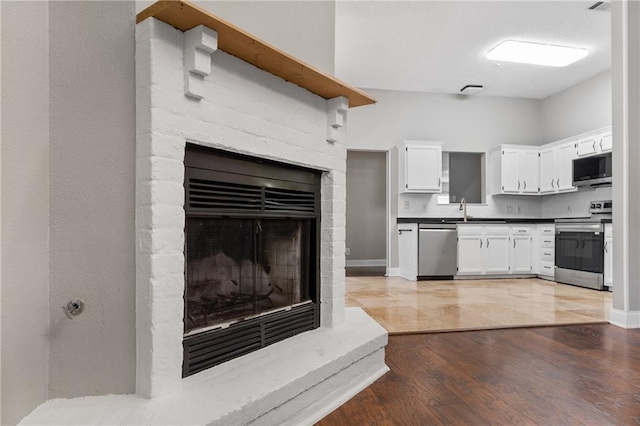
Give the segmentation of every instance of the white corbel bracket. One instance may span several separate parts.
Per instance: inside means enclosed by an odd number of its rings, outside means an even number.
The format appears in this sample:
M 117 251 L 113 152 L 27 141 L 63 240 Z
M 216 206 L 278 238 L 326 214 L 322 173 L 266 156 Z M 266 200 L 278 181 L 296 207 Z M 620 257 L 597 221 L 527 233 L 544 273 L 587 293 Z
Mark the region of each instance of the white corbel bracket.
M 198 100 L 202 99 L 204 95 L 204 78 L 211 73 L 211 54 L 217 50 L 218 46 L 218 33 L 202 24 L 184 33 L 184 45 L 183 47 L 185 83 L 185 96 Z
M 335 143 L 338 141 L 339 133 L 344 125 L 348 109 L 348 99 L 344 97 L 337 97 L 328 100 L 327 105 L 327 142 L 331 143 Z

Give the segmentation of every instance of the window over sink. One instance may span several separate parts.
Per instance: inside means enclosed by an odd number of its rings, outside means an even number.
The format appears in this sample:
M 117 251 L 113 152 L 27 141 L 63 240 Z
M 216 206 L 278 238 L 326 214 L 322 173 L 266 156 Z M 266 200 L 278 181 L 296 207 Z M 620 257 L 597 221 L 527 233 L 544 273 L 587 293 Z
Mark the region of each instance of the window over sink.
M 443 184 L 442 193 L 438 198 L 438 204 L 459 204 L 464 197 L 468 204 L 484 204 L 486 200 L 485 181 L 485 154 L 474 152 L 443 152 L 442 164 L 443 176 Z

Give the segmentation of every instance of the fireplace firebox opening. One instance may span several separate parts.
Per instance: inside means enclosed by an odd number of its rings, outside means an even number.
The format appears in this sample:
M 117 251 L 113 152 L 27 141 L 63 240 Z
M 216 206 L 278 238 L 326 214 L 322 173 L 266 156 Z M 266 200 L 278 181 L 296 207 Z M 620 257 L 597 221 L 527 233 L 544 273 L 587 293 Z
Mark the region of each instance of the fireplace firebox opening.
M 321 172 L 261 159 L 228 153 L 187 143 L 185 158 L 185 284 L 184 303 L 183 378 L 190 375 L 306 331 L 319 327 L 320 321 L 319 243 L 320 215 L 320 184 Z

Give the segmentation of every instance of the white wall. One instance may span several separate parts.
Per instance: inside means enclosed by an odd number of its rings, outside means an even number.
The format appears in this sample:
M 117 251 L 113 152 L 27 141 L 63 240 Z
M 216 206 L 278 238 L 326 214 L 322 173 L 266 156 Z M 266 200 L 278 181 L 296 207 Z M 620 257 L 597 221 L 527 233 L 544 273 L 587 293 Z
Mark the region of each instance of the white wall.
M 539 145 L 542 139 L 542 118 L 540 108 L 540 101 L 528 99 L 485 97 L 481 96 L 469 97 L 460 97 L 455 95 L 364 89 L 378 100 L 377 104 L 353 109 L 350 113 L 348 149 L 368 149 L 387 150 L 406 139 L 445 141 L 444 151 L 470 151 L 481 152 L 500 144 L 512 144 Z
M 50 398 L 113 393 L 132 393 L 135 388 L 135 238 L 134 234 L 135 132 L 134 1 L 97 1 L 93 2 L 55 1 L 49 3 L 50 123 L 50 281 L 50 309 L 51 333 L 49 362 Z M 77 296 L 87 303 L 83 314 L 72 320 L 67 319 L 60 307 Z
M 48 103 L 49 99 L 48 56 L 48 11 L 46 2 L 2 2 L 2 95 L 2 161 L 0 182 L 2 186 L 2 302 L 0 311 L 2 316 L 2 386 L 1 393 L 2 417 L 0 421 L 3 425 L 14 424 L 38 405 L 46 400 L 48 395 L 48 302 L 49 294 L 48 263 L 49 178 Z
M 612 121 L 612 101 L 611 70 L 599 74 L 583 82 L 542 100 L 543 143 L 548 143 L 611 125 Z
M 335 66 L 334 60 L 335 32 L 335 0 L 306 1 L 216 1 L 196 0 L 194 3 L 282 50 L 300 59 L 321 70 L 333 74 Z M 150 0 L 138 1 L 135 9 L 139 12 L 154 2 Z
M 347 266 L 353 261 L 372 260 L 383 260 L 382 267 L 386 258 L 386 198 L 387 194 L 386 183 L 386 152 L 348 151 L 347 156 L 347 165 L 346 188 L 347 193 L 346 218 L 346 244 L 351 253 L 347 256 Z

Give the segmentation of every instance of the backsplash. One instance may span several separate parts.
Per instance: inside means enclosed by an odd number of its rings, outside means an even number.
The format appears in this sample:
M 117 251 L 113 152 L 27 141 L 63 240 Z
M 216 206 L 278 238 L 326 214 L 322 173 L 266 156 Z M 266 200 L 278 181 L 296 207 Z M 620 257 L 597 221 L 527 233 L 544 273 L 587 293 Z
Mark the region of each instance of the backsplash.
M 468 204 L 467 209 L 467 214 L 475 218 L 556 218 L 585 217 L 590 216 L 589 209 L 590 202 L 596 200 L 610 200 L 612 196 L 611 187 L 595 188 L 582 188 L 576 192 L 563 194 L 542 196 L 513 196 L 507 195 L 487 196 L 487 204 Z M 462 217 L 462 213 L 459 209 L 459 204 L 437 205 L 437 194 L 399 194 L 398 199 L 398 217 L 409 217 L 413 218 L 428 217 Z
M 477 218 L 492 218 L 496 217 L 515 218 L 541 218 L 542 210 L 540 199 L 533 196 L 529 197 L 521 196 L 497 195 L 499 196 L 487 196 L 486 204 L 467 204 L 467 215 Z M 462 213 L 459 209 L 459 204 L 437 205 L 437 194 L 399 194 L 398 217 L 462 217 Z
M 586 217 L 590 216 L 589 209 L 591 201 L 602 200 L 612 200 L 612 188 L 610 187 L 592 188 L 582 188 L 575 192 L 558 195 L 541 197 L 542 201 L 542 218 L 557 218 L 580 217 Z

